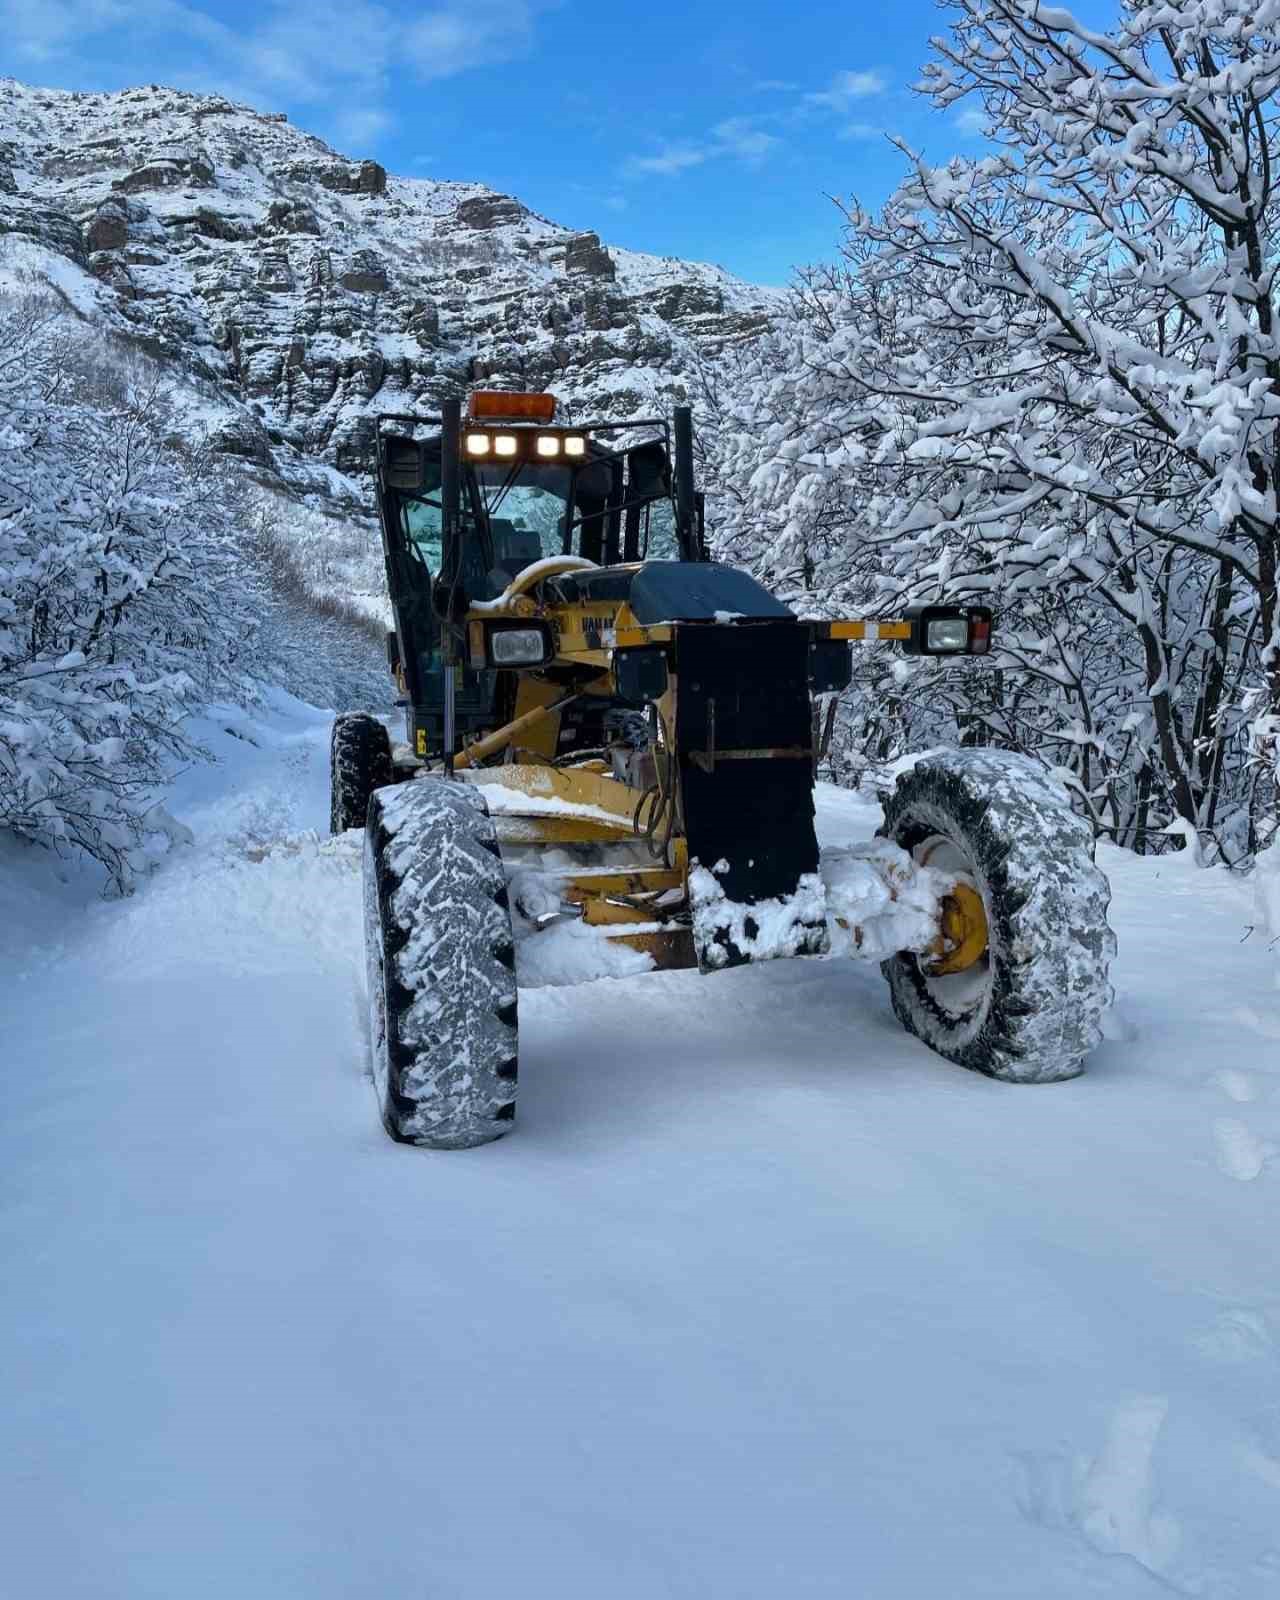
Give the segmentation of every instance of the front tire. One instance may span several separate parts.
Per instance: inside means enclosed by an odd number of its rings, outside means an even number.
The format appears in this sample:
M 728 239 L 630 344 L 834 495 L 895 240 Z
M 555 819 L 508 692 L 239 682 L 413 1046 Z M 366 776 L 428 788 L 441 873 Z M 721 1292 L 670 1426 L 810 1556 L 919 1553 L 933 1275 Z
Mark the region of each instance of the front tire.
M 369 801 L 374 790 L 392 783 L 393 777 L 390 735 L 385 725 L 366 713 L 344 713 L 335 718 L 331 735 L 331 804 L 330 831 L 335 835 L 366 825 Z
M 1110 885 L 1095 864 L 1091 829 L 1071 809 L 1065 793 L 1031 760 L 1005 751 L 943 751 L 925 757 L 900 779 L 886 806 L 881 832 L 923 864 L 926 860 L 969 881 L 982 897 L 988 929 L 987 952 L 968 970 L 937 977 L 927 955 L 899 954 L 883 963 L 895 1013 L 903 1025 L 945 1058 L 990 1076 L 1012 1082 L 1049 1082 L 1075 1077 L 1100 1039 L 1102 1017 L 1113 999 L 1108 975 L 1116 941 L 1107 921 Z
M 484 797 L 466 783 L 427 778 L 376 791 L 369 804 L 364 871 L 366 938 L 374 1077 L 383 1122 L 393 1139 L 437 1149 L 470 1148 L 502 1137 L 513 1127 L 517 1070 L 517 998 L 514 944 L 505 875 Z

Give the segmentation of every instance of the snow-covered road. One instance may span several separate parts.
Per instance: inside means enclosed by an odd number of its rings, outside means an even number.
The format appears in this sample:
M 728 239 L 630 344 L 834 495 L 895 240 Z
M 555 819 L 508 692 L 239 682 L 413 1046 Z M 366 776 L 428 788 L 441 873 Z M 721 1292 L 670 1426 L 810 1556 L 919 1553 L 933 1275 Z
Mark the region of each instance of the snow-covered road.
M 878 970 L 842 962 L 781 963 L 719 975 L 662 974 L 524 993 L 518 1132 L 477 1152 L 438 1154 L 392 1145 L 379 1128 L 365 1068 L 357 839 L 324 839 L 327 719 L 281 698 L 271 714 L 214 736 L 222 766 L 184 779 L 176 807 L 198 836 L 127 903 L 96 902 L 85 877 L 44 889 L 35 863 L 9 853 L 0 863 L 0 1237 L 4 1290 L 0 1595 L 26 1600 L 809 1600 L 1048 1600 L 1167 1595 L 1256 1600 L 1280 1594 L 1280 1003 L 1246 891 L 1220 874 L 1108 853 L 1121 951 L 1111 1036 L 1082 1080 L 1039 1088 L 1003 1086 L 950 1067 L 897 1029 Z M 828 841 L 866 835 L 876 816 L 845 794 L 824 791 L 821 822 Z

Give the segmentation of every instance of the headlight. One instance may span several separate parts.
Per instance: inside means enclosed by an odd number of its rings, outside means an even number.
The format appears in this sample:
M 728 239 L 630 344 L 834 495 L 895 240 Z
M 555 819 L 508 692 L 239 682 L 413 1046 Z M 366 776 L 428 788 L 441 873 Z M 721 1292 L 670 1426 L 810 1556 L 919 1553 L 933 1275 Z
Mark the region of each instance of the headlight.
M 497 435 L 494 439 L 494 447 L 496 455 L 504 457 L 513 457 L 517 454 L 518 446 L 517 438 L 513 435 Z
M 571 457 L 584 457 L 586 448 L 586 442 L 584 436 L 566 436 L 563 440 L 564 455 Z
M 506 628 L 493 631 L 490 636 L 489 647 L 490 658 L 494 666 L 515 666 L 540 664 L 544 660 L 546 652 L 546 635 L 538 628 Z
M 967 650 L 969 641 L 969 623 L 967 617 L 930 620 L 927 627 L 927 648 L 929 652 L 963 652 Z
M 545 435 L 538 435 L 536 443 L 537 454 L 542 457 L 554 457 L 560 454 L 560 439 L 555 435 Z
M 467 454 L 479 456 L 488 454 L 490 449 L 490 439 L 488 435 L 483 433 L 472 433 L 467 435 L 466 444 Z

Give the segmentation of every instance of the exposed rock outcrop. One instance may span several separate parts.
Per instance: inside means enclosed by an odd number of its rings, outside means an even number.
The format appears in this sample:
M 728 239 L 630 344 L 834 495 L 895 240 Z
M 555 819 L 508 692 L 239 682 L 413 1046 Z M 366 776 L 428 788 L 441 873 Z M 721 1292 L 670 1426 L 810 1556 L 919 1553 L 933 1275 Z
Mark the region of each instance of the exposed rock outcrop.
M 456 208 L 455 215 L 457 222 L 468 229 L 489 230 L 503 226 L 520 224 L 530 214 L 520 202 L 509 196 L 488 193 L 463 199 Z
M 78 223 L 62 209 L 33 199 L 26 194 L 0 195 L 0 235 L 13 234 L 27 237 L 83 266 L 87 263 L 83 236 Z
M 114 180 L 113 187 L 126 194 L 169 189 L 196 189 L 213 187 L 215 180 L 214 166 L 207 153 L 199 148 L 177 146 L 163 148 L 151 159 L 122 178 Z
M 129 209 L 123 200 L 113 198 L 102 203 L 93 215 L 87 228 L 87 245 L 90 252 L 116 251 L 125 248 L 129 233 Z
M 388 289 L 388 274 L 385 264 L 374 251 L 358 251 L 352 258 L 350 264 L 339 274 L 339 280 L 343 287 L 354 293 L 364 293 L 381 294 Z
M 614 281 L 616 277 L 616 266 L 608 251 L 602 247 L 598 235 L 594 233 L 582 233 L 571 238 L 566 242 L 564 262 L 566 271 L 572 274 L 580 274 Z
M 367 195 L 374 196 L 386 194 L 387 173 L 380 164 L 368 160 L 357 163 L 334 160 L 323 164 L 296 166 L 290 169 L 290 176 L 304 183 L 314 183 L 334 193 Z
M 269 205 L 266 216 L 260 227 L 265 232 L 319 235 L 321 231 L 319 220 L 314 209 L 303 201 L 293 200 L 276 200 Z

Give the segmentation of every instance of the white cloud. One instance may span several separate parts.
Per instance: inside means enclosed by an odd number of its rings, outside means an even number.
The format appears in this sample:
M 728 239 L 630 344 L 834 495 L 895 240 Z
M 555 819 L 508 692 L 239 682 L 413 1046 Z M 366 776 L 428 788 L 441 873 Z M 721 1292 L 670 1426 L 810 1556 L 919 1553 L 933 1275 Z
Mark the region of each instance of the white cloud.
M 636 176 L 651 174 L 672 175 L 702 164 L 709 158 L 709 150 L 703 146 L 687 144 L 665 145 L 656 155 L 645 157 L 633 157 L 626 164 L 626 173 Z
M 382 5 L 353 0 L 276 1 L 258 26 L 236 39 L 233 50 L 243 78 L 257 87 L 257 97 L 285 98 L 307 104 L 331 103 L 337 116 L 380 110 L 395 32 L 392 16 Z
M 477 66 L 526 54 L 533 44 L 535 4 L 530 0 L 457 0 L 453 3 L 433 7 L 403 30 L 403 46 L 419 75 L 427 80 L 448 77 Z
M 885 130 L 876 125 L 860 121 L 856 121 L 843 127 L 839 132 L 839 138 L 847 140 L 872 140 L 882 137 Z
M 988 124 L 987 114 L 978 107 L 970 106 L 958 112 L 952 119 L 954 126 L 961 132 L 967 135 L 982 135 Z
M 751 165 L 758 165 L 782 140 L 760 128 L 753 117 L 738 117 L 724 120 L 714 126 L 706 139 L 699 142 L 688 141 L 665 145 L 653 156 L 634 157 L 626 162 L 623 170 L 626 176 L 662 175 L 671 176 L 717 159 L 735 159 Z
M 270 110 L 288 104 L 325 109 L 332 138 L 353 146 L 373 144 L 392 124 L 386 105 L 393 70 L 406 70 L 419 80 L 439 79 L 528 52 L 532 45 L 537 14 L 560 0 L 449 0 L 412 11 L 376 0 L 264 0 L 252 21 L 235 28 L 184 0 L 0 0 L 0 31 L 15 65 L 85 82 L 100 81 L 105 70 L 116 80 L 163 81 L 178 87 L 218 91 Z
M 752 118 L 738 117 L 719 122 L 714 128 L 715 143 L 712 154 L 730 155 L 752 163 L 757 162 L 781 142 L 777 137 L 755 126 Z
M 836 132 L 841 139 L 874 139 L 883 136 L 883 127 L 853 117 L 854 105 L 883 94 L 890 85 L 882 72 L 871 69 L 836 73 L 825 89 L 798 94 L 798 85 L 781 79 L 760 81 L 753 86 L 758 93 L 775 91 L 797 97 L 779 108 L 754 115 L 730 117 L 714 124 L 703 137 L 664 144 L 653 154 L 633 157 L 624 164 L 623 175 L 633 178 L 652 175 L 675 176 L 713 161 L 729 159 L 757 166 L 784 142 L 779 133 L 768 130 L 792 128 L 809 123 L 820 112 L 835 113 L 844 123 Z
M 375 107 L 360 108 L 356 107 L 339 111 L 333 121 L 334 134 L 339 144 L 353 148 L 370 148 L 392 127 L 392 119 L 388 113 Z
M 825 90 L 809 93 L 804 96 L 804 103 L 846 113 L 854 102 L 882 94 L 888 85 L 884 75 L 876 70 L 843 71 L 836 74 Z
M 134 9 L 122 0 L 0 0 L 0 31 L 19 62 L 41 63 L 54 60 L 85 35 L 129 23 Z

